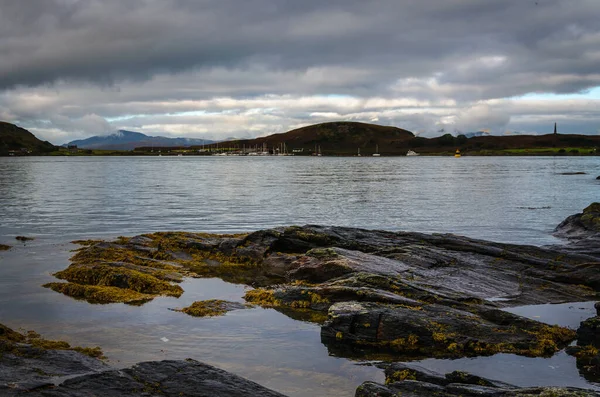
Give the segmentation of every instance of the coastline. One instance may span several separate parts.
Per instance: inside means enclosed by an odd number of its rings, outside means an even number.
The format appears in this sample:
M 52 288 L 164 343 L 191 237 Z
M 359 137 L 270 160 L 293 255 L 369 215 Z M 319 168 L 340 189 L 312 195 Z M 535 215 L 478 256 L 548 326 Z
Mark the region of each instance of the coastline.
M 519 246 L 486 242 L 447 235 L 437 237 L 425 234 L 380 232 L 346 228 L 302 227 L 256 232 L 249 235 L 225 236 L 221 235 L 165 234 L 133 239 L 120 239 L 113 243 L 85 242 L 82 251 L 96 246 L 99 259 L 113 257 L 109 250 L 126 248 L 139 252 L 154 253 L 154 260 L 177 260 L 164 255 L 193 249 L 211 253 L 201 259 L 219 261 L 221 265 L 204 269 L 207 273 L 202 276 L 232 277 L 258 288 L 246 292 L 246 301 L 273 308 L 287 316 L 321 324 L 321 318 L 305 316 L 307 311 L 319 313 L 328 308 L 321 338 L 331 353 L 345 357 L 360 357 L 364 360 L 383 359 L 382 353 L 391 354 L 392 361 L 408 356 L 431 355 L 427 348 L 430 342 L 422 346 L 417 339 L 409 345 L 410 335 L 404 337 L 390 334 L 390 344 L 380 346 L 367 343 L 371 327 L 347 328 L 345 324 L 365 324 L 371 320 L 354 318 L 365 311 L 380 317 L 392 315 L 389 321 L 395 321 L 389 305 L 397 312 L 415 320 L 424 314 L 430 316 L 436 313 L 435 307 L 443 305 L 446 314 L 433 321 L 451 327 L 461 323 L 460 317 L 448 317 L 450 309 L 468 312 L 500 326 L 499 319 L 510 319 L 510 323 L 521 324 L 530 331 L 540 326 L 534 321 L 502 314 L 496 308 L 508 305 L 504 299 L 486 302 L 468 297 L 473 291 L 451 289 L 445 292 L 449 285 L 439 284 L 436 293 L 418 286 L 420 277 L 413 267 L 411 278 L 393 276 L 389 273 L 408 260 L 415 264 L 429 257 L 427 246 L 431 244 L 439 254 L 458 252 L 495 257 L 493 263 L 504 270 L 489 277 L 490 281 L 507 272 L 516 263 L 524 260 L 536 270 L 528 275 L 533 279 L 520 280 L 528 285 L 539 277 L 551 283 L 559 282 L 544 275 L 551 270 L 540 272 L 537 261 L 549 261 L 559 267 L 575 264 L 595 251 L 588 237 L 573 232 L 586 214 L 580 215 L 560 227 L 565 236 L 576 240 L 566 246 L 543 249 L 532 255 L 521 252 Z M 471 327 L 471 336 L 478 326 L 468 321 L 455 330 L 441 328 L 433 338 L 441 344 L 435 351 L 443 356 L 495 354 L 499 351 L 515 351 L 502 340 L 489 340 L 485 348 L 481 343 L 461 345 L 459 334 L 462 327 Z M 518 304 L 571 300 L 578 301 L 594 292 L 574 284 L 595 282 L 590 274 L 573 273 L 570 277 L 577 277 L 558 288 L 533 288 L 531 293 L 511 298 Z M 509 338 L 522 338 L 520 344 L 534 343 L 523 354 L 543 355 L 551 354 L 573 338 L 571 334 L 543 328 L 544 339 L 531 339 L 525 334 L 516 333 Z M 267 261 L 257 268 L 253 262 L 251 274 L 244 276 L 244 268 L 238 269 L 240 258 L 262 258 L 265 252 L 276 252 L 265 257 Z M 264 288 L 281 279 L 282 274 L 300 283 L 278 282 L 275 289 Z M 299 252 L 306 252 L 292 261 L 296 267 L 289 268 L 289 255 L 297 256 Z M 91 265 L 76 258 L 71 266 L 78 267 Z M 386 333 L 377 326 L 379 340 L 384 342 Z M 429 325 L 415 333 L 422 340 Z M 446 264 L 437 270 L 455 268 L 456 264 Z M 375 280 L 387 280 L 392 289 Z M 566 256 L 557 262 L 557 251 Z M 403 247 L 400 251 L 389 250 L 394 246 Z M 381 258 L 382 247 L 387 253 Z M 143 266 L 138 261 L 130 265 Z M 132 311 L 141 309 L 132 305 Z M 368 252 L 380 252 L 374 256 Z

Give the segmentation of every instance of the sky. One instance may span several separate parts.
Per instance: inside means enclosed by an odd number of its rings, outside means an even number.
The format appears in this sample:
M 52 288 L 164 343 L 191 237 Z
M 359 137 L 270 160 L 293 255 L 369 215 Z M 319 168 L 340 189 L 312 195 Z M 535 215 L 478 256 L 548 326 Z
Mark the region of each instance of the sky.
M 600 1 L 594 0 L 243 0 L 0 0 L 0 120 L 15 123 L 56 144 L 125 129 L 155 135 L 219 139 L 263 136 L 317 123 L 342 120 L 393 125 L 427 137 L 484 130 L 493 134 L 552 133 L 555 121 L 560 133 L 600 134 Z

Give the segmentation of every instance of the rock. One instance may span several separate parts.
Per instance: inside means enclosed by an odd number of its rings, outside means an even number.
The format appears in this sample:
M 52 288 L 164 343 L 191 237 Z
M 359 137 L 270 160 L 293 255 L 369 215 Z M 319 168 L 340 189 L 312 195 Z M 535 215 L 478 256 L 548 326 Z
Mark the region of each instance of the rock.
M 500 308 L 522 305 L 597 300 L 600 285 L 600 250 L 591 249 L 590 241 L 581 246 L 579 240 L 562 246 L 540 247 L 496 243 L 448 234 L 431 234 L 366 230 L 354 228 L 308 225 L 275 228 L 242 235 L 223 235 L 177 232 L 154 233 L 132 238 L 123 237 L 111 242 L 88 242 L 74 255 L 70 268 L 55 275 L 70 282 L 48 286 L 74 296 L 114 301 L 128 299 L 136 304 L 130 293 L 142 294 L 149 299 L 159 294 L 180 293 L 177 276 L 214 277 L 255 287 L 244 295 L 247 302 L 273 308 L 293 318 L 304 319 L 322 324 L 322 339 L 332 354 L 363 357 L 374 354 L 442 356 L 455 357 L 509 352 L 520 354 L 547 356 L 574 339 L 574 332 L 558 327 L 549 327 L 537 322 L 503 312 Z M 591 204 L 577 222 L 593 226 L 598 204 Z M 110 294 L 94 290 L 99 288 L 113 288 Z M 137 283 L 148 276 L 153 278 L 151 283 Z
M 7 327 L 0 324 L 0 395 L 14 395 L 18 391 L 27 391 L 53 384 L 53 379 L 62 376 L 70 376 L 105 370 L 109 368 L 105 363 L 98 359 L 80 352 L 88 352 L 95 356 L 101 355 L 101 351 L 97 349 L 71 347 L 67 342 L 51 341 L 43 339 L 37 334 L 33 332 L 24 335 L 14 331 Z
M 596 309 L 596 313 L 599 317 L 600 315 L 600 302 L 596 302 L 594 305 L 594 308 Z
M 366 382 L 357 388 L 355 397 L 393 397 L 397 396 L 410 397 L 426 397 L 433 396 L 444 397 L 459 396 L 520 397 L 526 396 L 595 397 L 600 396 L 598 392 L 584 389 L 555 387 L 519 387 L 501 382 L 477 376 L 466 372 L 456 371 L 449 374 L 443 375 L 410 364 L 394 363 L 386 368 L 386 384 L 382 385 L 374 382 Z
M 238 376 L 203 363 L 188 359 L 184 361 L 174 361 L 144 362 L 123 370 L 111 370 L 89 375 L 68 379 L 56 387 L 43 387 L 32 390 L 26 395 L 34 397 L 79 397 L 96 395 L 100 392 L 102 396 L 109 397 L 134 396 L 163 397 L 195 396 L 234 397 L 260 396 L 273 397 L 283 397 L 283 395 Z
M 11 247 L 12 246 L 1 244 L 0 245 L 0 251 L 2 251 L 9 250 Z
M 26 336 L 0 324 L 0 395 L 8 397 L 22 395 L 34 397 L 83 397 L 100 395 L 109 397 L 132 396 L 168 397 L 191 396 L 241 397 L 254 396 L 283 397 L 283 395 L 233 374 L 193 360 L 149 362 L 138 364 L 130 368 L 119 370 L 112 368 L 99 359 L 82 354 L 85 349 L 71 347 L 64 342 L 41 340 L 37 334 L 31 332 Z M 33 345 L 35 338 L 40 339 Z M 59 350 L 52 346 L 60 346 Z
M 554 234 L 560 237 L 572 239 L 579 239 L 593 236 L 600 233 L 600 203 L 595 202 L 584 209 L 582 213 L 576 214 L 568 217 L 556 227 Z
M 213 300 L 197 301 L 190 306 L 182 309 L 171 309 L 174 311 L 182 312 L 195 317 L 210 317 L 223 315 L 230 311 L 234 310 L 245 309 L 246 305 L 236 302 L 232 302 L 221 300 L 211 299 Z
M 592 382 L 600 382 L 600 356 L 598 348 L 591 345 L 583 346 L 570 346 L 564 351 L 568 354 L 576 357 L 576 365 L 581 375 L 588 380 Z
M 596 316 L 588 319 L 581 322 L 577 332 L 578 345 L 583 346 L 588 345 L 592 345 L 596 347 L 600 347 L 600 316 Z
M 500 352 L 520 354 L 530 356 L 550 356 L 575 338 L 575 332 L 565 328 L 550 326 L 495 309 L 484 309 L 475 305 L 471 312 L 435 304 L 426 304 L 419 308 L 377 303 L 341 302 L 333 305 L 329 308 L 328 321 L 321 327 L 321 340 L 329 347 L 341 344 L 405 356 L 450 357 L 490 355 Z

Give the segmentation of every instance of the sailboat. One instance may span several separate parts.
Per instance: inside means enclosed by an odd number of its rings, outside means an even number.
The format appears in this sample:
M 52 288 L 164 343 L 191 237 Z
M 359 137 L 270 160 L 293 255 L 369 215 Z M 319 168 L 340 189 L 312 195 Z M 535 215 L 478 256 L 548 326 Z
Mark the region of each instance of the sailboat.
M 376 152 L 372 154 L 374 155 L 371 156 L 378 157 L 381 155 L 378 153 L 378 145 L 376 145 Z
M 361 157 L 360 150 L 360 148 L 358 148 L 357 153 L 357 157 Z

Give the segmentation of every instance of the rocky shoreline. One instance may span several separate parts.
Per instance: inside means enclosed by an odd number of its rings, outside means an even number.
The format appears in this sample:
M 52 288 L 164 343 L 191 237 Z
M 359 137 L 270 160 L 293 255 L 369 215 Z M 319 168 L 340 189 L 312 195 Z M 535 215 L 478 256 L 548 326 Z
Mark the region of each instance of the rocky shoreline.
M 428 357 L 455 358 L 510 353 L 534 357 L 549 357 L 578 339 L 578 344 L 566 350 L 576 357 L 581 374 L 591 380 L 599 380 L 600 358 L 598 354 L 600 318 L 596 317 L 585 321 L 578 331 L 546 324 L 506 312 L 503 308 L 533 304 L 596 301 L 600 289 L 600 204 L 594 202 L 580 214 L 569 217 L 556 228 L 556 235 L 566 239 L 568 244 L 545 247 L 495 243 L 448 234 L 431 234 L 380 231 L 311 225 L 276 228 L 242 235 L 218 235 L 180 232 L 156 233 L 110 241 L 81 241 L 69 267 L 55 274 L 61 281 L 44 285 L 58 292 L 93 303 L 121 302 L 138 306 L 160 295 L 179 296 L 185 291 L 178 284 L 186 277 L 218 277 L 226 281 L 252 286 L 245 296 L 247 304 L 273 308 L 292 318 L 321 324 L 321 342 L 336 356 L 380 361 L 386 372 L 386 386 L 366 382 L 357 391 L 356 396 L 429 396 L 481 395 L 486 396 L 597 396 L 598 392 L 559 388 L 520 388 L 467 374 L 433 375 L 422 369 L 405 367 L 404 362 Z M 82 375 L 59 385 L 42 385 L 40 395 L 80 396 L 88 381 L 99 387 L 119 371 L 93 368 L 94 375 Z M 124 371 L 135 380 L 136 371 L 164 373 L 167 380 L 174 376 L 166 368 L 198 376 L 196 372 L 220 373 L 224 379 L 235 376 L 194 361 L 143 363 Z M 244 305 L 221 301 L 198 302 L 189 308 L 175 310 L 201 317 L 219 315 L 231 310 L 243 309 Z M 21 389 L 7 386 L 29 384 L 16 378 L 13 369 L 23 365 L 5 358 L 15 354 L 8 352 L 0 360 L 0 387 L 17 393 Z M 138 390 L 116 395 L 179 395 L 162 386 L 142 392 L 126 381 L 122 389 Z M 228 389 L 227 394 L 188 394 L 191 390 L 177 390 L 184 395 L 239 395 Z M 246 391 L 244 395 L 271 395 L 264 391 Z

